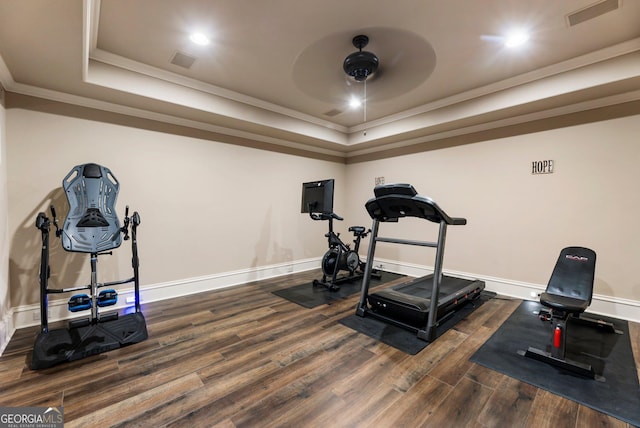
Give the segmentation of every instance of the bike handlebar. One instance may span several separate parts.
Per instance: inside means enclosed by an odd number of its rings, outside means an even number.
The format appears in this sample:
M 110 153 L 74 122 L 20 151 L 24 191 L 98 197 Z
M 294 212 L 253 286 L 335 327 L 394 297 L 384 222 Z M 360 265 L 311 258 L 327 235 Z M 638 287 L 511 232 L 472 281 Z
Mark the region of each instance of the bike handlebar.
M 314 220 L 326 220 L 335 219 L 340 221 L 345 220 L 340 216 L 332 212 L 330 213 L 319 213 L 309 212 L 310 217 Z

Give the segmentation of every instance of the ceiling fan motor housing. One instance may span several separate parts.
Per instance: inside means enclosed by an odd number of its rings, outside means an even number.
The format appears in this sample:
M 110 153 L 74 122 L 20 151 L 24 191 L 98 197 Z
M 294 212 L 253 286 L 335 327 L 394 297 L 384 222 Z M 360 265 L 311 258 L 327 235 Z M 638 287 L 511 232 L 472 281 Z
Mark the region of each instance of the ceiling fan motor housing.
M 366 80 L 368 76 L 374 73 L 378 67 L 379 61 L 376 55 L 370 52 L 361 50 L 368 44 L 368 37 L 364 35 L 360 35 L 353 38 L 352 43 L 359 51 L 351 54 L 346 57 L 343 64 L 343 68 L 344 72 L 355 79 L 355 80 L 360 82 Z

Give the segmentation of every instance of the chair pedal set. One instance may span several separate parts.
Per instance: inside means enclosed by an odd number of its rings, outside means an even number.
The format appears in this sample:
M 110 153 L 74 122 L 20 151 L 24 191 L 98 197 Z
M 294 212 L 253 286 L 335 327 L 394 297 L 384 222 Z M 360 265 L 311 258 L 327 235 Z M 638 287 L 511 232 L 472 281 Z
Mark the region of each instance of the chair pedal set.
M 69 210 L 63 226 L 59 228 L 54 205 L 50 207 L 52 220 L 42 211 L 36 217 L 36 227 L 41 231 L 42 239 L 40 273 L 40 332 L 35 341 L 29 366 L 32 370 L 46 368 L 67 361 L 71 361 L 145 340 L 147 336 L 146 322 L 141 312 L 139 285 L 139 263 L 137 241 L 137 228 L 140 223 L 140 215 L 136 212 L 130 217 L 127 205 L 122 226 L 116 212 L 115 205 L 119 189 L 119 182 L 108 168 L 94 163 L 88 163 L 73 167 L 61 183 L 69 204 Z M 61 239 L 62 248 L 69 252 L 86 253 L 90 255 L 91 271 L 91 284 L 58 289 L 49 288 L 50 267 L 49 262 L 49 235 L 52 224 L 55 228 L 55 236 Z M 99 256 L 109 255 L 125 241 L 130 239 L 131 243 L 133 276 L 127 279 L 98 284 L 97 265 Z M 67 328 L 49 329 L 48 320 L 48 295 L 75 292 L 68 301 L 67 307 L 70 312 L 90 311 L 90 317 L 69 320 Z M 134 283 L 134 311 L 121 316 L 116 312 L 100 313 L 101 308 L 116 305 L 118 301 L 118 293 L 114 286 L 129 283 Z

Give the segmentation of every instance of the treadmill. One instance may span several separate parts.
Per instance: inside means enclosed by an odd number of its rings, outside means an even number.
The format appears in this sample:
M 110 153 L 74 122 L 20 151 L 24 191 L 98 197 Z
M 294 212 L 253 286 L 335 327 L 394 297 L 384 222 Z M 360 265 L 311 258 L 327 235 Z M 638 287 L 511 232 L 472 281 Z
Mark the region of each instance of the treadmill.
M 447 226 L 452 225 L 466 225 L 466 218 L 449 217 L 432 199 L 418 195 L 411 184 L 386 184 L 374 187 L 375 198 L 370 199 L 365 205 L 367 211 L 373 220 L 372 230 L 360 298 L 356 311 L 356 315 L 380 320 L 415 332 L 420 339 L 431 342 L 437 338 L 437 327 L 454 313 L 457 308 L 478 298 L 485 287 L 484 281 L 465 279 L 443 275 L 442 269 Z M 413 279 L 403 284 L 369 294 L 370 276 L 373 268 L 375 249 L 378 242 L 430 247 L 436 248 L 433 274 Z M 439 224 L 439 233 L 437 242 L 432 242 L 380 237 L 378 233 L 381 222 L 396 222 L 405 217 L 415 217 Z

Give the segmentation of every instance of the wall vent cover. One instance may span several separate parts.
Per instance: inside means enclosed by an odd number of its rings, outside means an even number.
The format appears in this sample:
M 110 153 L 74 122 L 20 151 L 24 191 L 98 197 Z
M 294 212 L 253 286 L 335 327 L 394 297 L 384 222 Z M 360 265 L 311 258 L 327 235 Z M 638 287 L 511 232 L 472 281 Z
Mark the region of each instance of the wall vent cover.
M 342 110 L 337 109 L 333 109 L 324 113 L 324 115 L 328 117 L 332 117 L 342 113 Z
M 603 0 L 575 12 L 568 14 L 567 19 L 568 26 L 571 27 L 617 9 L 620 7 L 620 0 Z

